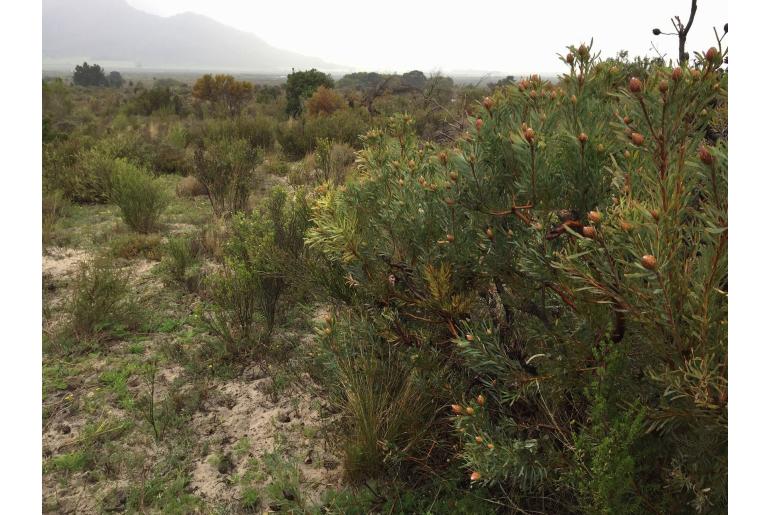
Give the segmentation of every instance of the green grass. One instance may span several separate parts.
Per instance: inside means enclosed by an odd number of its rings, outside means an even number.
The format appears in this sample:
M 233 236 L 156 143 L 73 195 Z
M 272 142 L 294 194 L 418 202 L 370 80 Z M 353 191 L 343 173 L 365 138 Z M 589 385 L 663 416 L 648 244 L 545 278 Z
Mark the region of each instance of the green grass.
M 52 457 L 46 464 L 45 471 L 57 471 L 74 472 L 82 470 L 86 467 L 88 459 L 85 452 L 80 450 Z

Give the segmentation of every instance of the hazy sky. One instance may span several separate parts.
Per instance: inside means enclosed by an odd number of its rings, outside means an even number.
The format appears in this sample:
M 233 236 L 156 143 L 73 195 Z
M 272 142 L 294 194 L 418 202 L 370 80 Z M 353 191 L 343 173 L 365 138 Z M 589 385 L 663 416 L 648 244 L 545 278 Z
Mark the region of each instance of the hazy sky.
M 650 31 L 656 26 L 665 32 L 673 31 L 669 18 L 678 13 L 686 24 L 691 0 L 550 0 L 473 2 L 410 0 L 353 1 L 331 0 L 300 2 L 285 0 L 128 0 L 129 4 L 145 11 L 166 16 L 188 11 L 205 15 L 231 26 L 255 34 L 273 46 L 321 58 L 329 62 L 359 69 L 388 71 L 425 70 L 490 70 L 515 73 L 564 71 L 555 53 L 564 53 L 565 45 L 595 39 L 594 49 L 601 49 L 603 57 L 612 57 L 622 48 L 634 55 L 655 55 L 650 42 L 654 43 L 661 53 L 676 59 L 677 37 L 653 36 Z M 720 29 L 727 20 L 727 0 L 700 0 L 694 24 L 688 39 L 688 50 L 703 50 L 714 43 L 713 25 Z

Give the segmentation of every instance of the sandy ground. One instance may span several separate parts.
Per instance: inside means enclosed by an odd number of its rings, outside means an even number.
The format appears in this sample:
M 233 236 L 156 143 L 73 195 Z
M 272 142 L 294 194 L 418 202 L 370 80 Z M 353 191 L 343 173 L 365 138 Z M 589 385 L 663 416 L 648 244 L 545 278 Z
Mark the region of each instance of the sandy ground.
M 254 364 L 238 378 L 225 381 L 212 378 L 206 400 L 189 423 L 201 449 L 209 449 L 194 460 L 191 481 L 186 490 L 203 499 L 207 506 L 237 506 L 241 489 L 232 479 L 243 474 L 254 459 L 261 459 L 264 454 L 276 451 L 299 466 L 301 495 L 308 502 L 317 503 L 324 491 L 341 487 L 343 474 L 340 456 L 335 454 L 323 435 L 331 419 L 321 417 L 322 401 L 310 394 L 311 378 L 306 374 L 282 390 L 274 388 L 271 371 Z M 82 373 L 69 379 L 65 389 L 48 392 L 43 405 L 49 414 L 42 428 L 43 460 L 74 451 L 82 440 L 84 427 L 95 420 L 115 421 L 135 419 L 135 414 L 127 413 L 109 404 L 100 405 L 98 414 L 84 409 L 101 387 L 99 376 L 114 365 L 104 357 L 97 357 L 90 360 Z M 116 491 L 124 491 L 128 485 L 125 479 L 95 481 L 88 471 L 74 473 L 65 486 L 45 474 L 43 480 L 44 505 L 55 498 L 57 513 L 100 513 L 106 497 Z M 55 325 L 66 321 L 61 306 L 69 297 L 71 281 L 79 266 L 91 256 L 87 251 L 63 248 L 49 248 L 42 260 L 44 294 L 49 306 L 56 308 L 52 316 L 44 316 L 44 331 L 55 329 Z M 144 295 L 165 287 L 153 271 L 158 262 L 135 258 L 129 262 L 131 282 L 137 294 Z M 185 371 L 180 365 L 168 363 L 158 370 L 156 396 L 160 399 L 172 388 L 186 388 Z M 150 456 L 163 451 L 146 432 L 130 439 Z M 127 382 L 131 395 L 139 396 L 148 388 L 139 377 L 134 376 Z M 232 455 L 232 468 L 223 474 L 214 463 L 216 456 Z M 148 341 L 145 354 L 170 335 L 155 335 L 157 341 Z M 249 442 L 247 453 L 238 452 L 236 446 L 245 439 Z M 300 342 L 306 340 L 310 335 L 295 335 Z M 119 349 L 123 342 L 112 342 Z

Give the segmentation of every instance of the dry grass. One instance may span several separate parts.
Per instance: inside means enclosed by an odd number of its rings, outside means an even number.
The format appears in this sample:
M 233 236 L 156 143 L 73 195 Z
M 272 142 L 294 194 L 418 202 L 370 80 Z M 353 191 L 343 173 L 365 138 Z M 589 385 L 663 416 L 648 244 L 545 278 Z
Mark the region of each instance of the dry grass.
M 177 196 L 185 198 L 206 195 L 207 191 L 204 185 L 194 176 L 186 176 L 177 183 L 176 192 Z

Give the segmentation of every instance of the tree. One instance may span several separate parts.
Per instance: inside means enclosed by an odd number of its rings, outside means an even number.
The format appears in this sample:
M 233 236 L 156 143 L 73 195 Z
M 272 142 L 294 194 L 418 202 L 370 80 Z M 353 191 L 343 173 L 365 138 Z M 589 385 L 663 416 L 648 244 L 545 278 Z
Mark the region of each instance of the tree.
M 418 70 L 414 70 L 409 72 L 405 73 L 401 76 L 401 81 L 402 85 L 419 90 L 423 89 L 427 83 L 428 80 L 423 72 Z
M 286 86 L 287 104 L 286 111 L 291 116 L 298 116 L 303 110 L 302 103 L 305 99 L 311 96 L 321 85 L 330 88 L 334 88 L 334 81 L 330 76 L 313 68 L 307 71 L 301 71 L 293 72 L 288 75 Z
M 110 87 L 118 88 L 122 87 L 124 83 L 124 79 L 120 73 L 116 71 L 111 71 L 108 77 L 108 82 Z
M 224 107 L 231 116 L 235 116 L 239 115 L 246 101 L 252 96 L 254 88 L 252 84 L 246 81 L 237 81 L 233 76 L 221 74 L 216 75 L 206 74 L 197 80 L 193 87 L 192 93 L 193 97 L 200 101 L 207 101 Z
M 104 86 L 108 85 L 108 81 L 101 66 L 95 64 L 90 66 L 86 61 L 81 65 L 77 65 L 73 74 L 73 83 L 80 86 Z
M 686 38 L 692 26 L 697 8 L 697 0 L 691 0 L 691 5 L 689 18 L 686 25 L 682 24 L 680 17 L 676 16 L 670 20 L 675 29 L 675 33 L 664 33 L 658 28 L 653 29 L 653 34 L 656 36 L 663 34 L 664 35 L 676 35 L 678 38 L 678 52 L 679 62 L 681 66 L 686 65 L 689 59 L 689 55 L 685 50 Z

